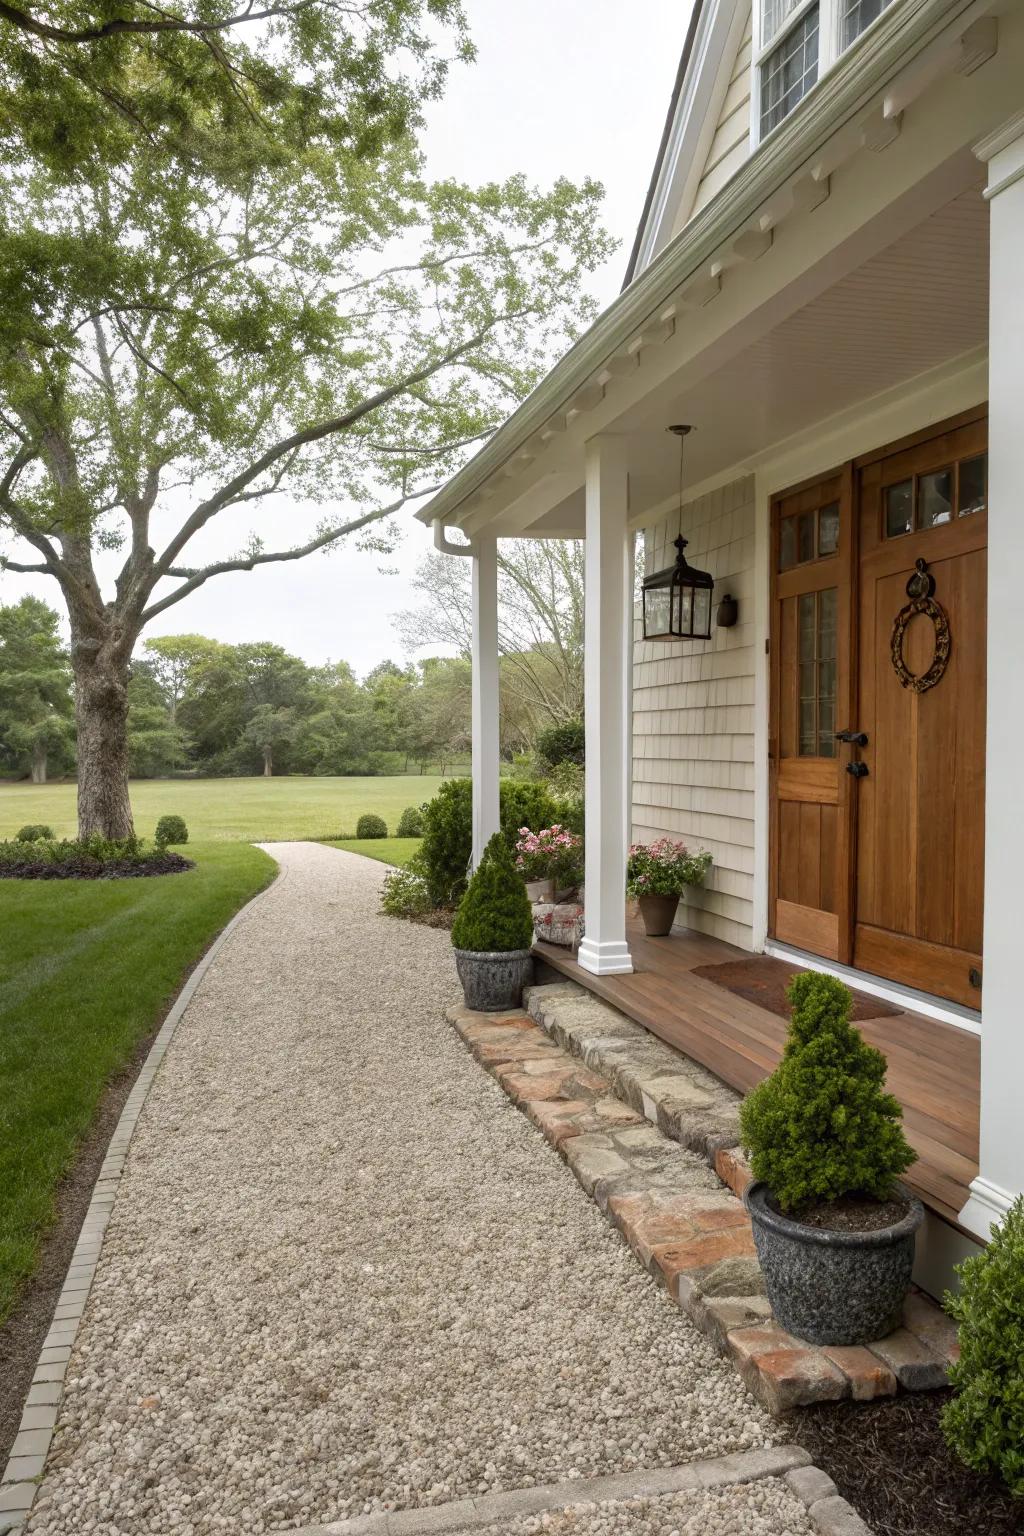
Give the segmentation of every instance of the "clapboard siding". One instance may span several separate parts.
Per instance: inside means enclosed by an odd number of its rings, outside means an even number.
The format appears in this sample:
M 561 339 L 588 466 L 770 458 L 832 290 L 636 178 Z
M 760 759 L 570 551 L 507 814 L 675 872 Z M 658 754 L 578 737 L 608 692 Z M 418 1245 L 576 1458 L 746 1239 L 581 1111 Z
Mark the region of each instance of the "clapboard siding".
M 752 891 L 754 832 L 754 790 L 755 632 L 751 620 L 754 609 L 754 479 L 748 475 L 684 507 L 683 532 L 690 542 L 686 555 L 693 565 L 710 570 L 716 581 L 715 602 L 728 590 L 738 599 L 740 622 L 731 629 L 714 629 L 710 641 L 663 644 L 643 642 L 638 621 L 633 678 L 633 840 L 644 841 L 667 835 L 712 852 L 714 863 L 707 886 L 681 909 L 680 922 L 749 949 L 752 943 Z M 645 568 L 649 572 L 672 564 L 679 517 L 675 514 L 645 533 Z
M 689 217 L 704 207 L 746 160 L 750 152 L 752 17 L 748 7 L 746 23 L 716 127 Z

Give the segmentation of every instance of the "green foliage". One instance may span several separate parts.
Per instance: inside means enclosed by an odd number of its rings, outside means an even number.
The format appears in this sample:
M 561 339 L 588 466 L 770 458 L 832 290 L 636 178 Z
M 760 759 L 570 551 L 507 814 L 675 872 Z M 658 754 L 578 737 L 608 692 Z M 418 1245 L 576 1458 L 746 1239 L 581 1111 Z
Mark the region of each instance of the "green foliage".
M 713 862 L 711 852 L 705 851 L 691 854 L 683 843 L 666 837 L 649 844 L 634 844 L 629 849 L 627 863 L 627 895 L 634 900 L 644 895 L 679 896 L 687 887 L 702 885 Z
M 40 823 L 30 823 L 21 827 L 15 835 L 15 841 L 23 843 L 30 843 L 42 840 L 53 840 L 55 831 L 48 825 Z
M 424 806 L 410 806 L 403 811 L 398 823 L 396 837 L 422 837 L 424 821 Z
M 356 838 L 362 840 L 384 838 L 388 837 L 388 830 L 386 822 L 378 815 L 371 813 L 367 813 L 359 817 L 356 829 Z
M 522 878 L 516 869 L 504 836 L 499 832 L 492 836 L 462 898 L 452 929 L 452 943 L 455 948 L 477 952 L 506 952 L 530 948 L 533 940 L 532 913 Z
M 955 1396 L 943 1409 L 942 1422 L 947 1441 L 967 1465 L 978 1472 L 1000 1476 L 1013 1494 L 1024 1499 L 1024 1196 L 1019 1196 L 999 1227 L 994 1227 L 988 1247 L 957 1267 L 962 1286 L 958 1295 L 946 1294 L 945 1306 L 959 1326 L 960 1357 L 949 1373 Z
M 741 1132 L 756 1178 L 766 1183 L 783 1211 L 793 1212 L 810 1202 L 857 1194 L 883 1199 L 891 1194 L 895 1179 L 916 1160 L 902 1130 L 902 1109 L 895 1097 L 883 1092 L 886 1064 L 883 1054 L 866 1043 L 850 1022 L 852 994 L 838 979 L 812 972 L 796 975 L 788 992 L 793 1015 L 781 1062 L 773 1074 L 749 1094 L 741 1106 Z
M 43 782 L 52 770 L 65 771 L 74 763 L 74 731 L 70 665 L 58 634 L 58 613 L 36 597 L 26 596 L 17 604 L 0 607 L 0 768 L 19 774 L 31 774 L 34 781 Z
M 188 831 L 186 823 L 180 815 L 172 814 L 167 814 L 160 817 L 155 830 L 155 841 L 158 847 L 162 848 L 173 845 L 182 845 L 188 843 Z
M 581 766 L 585 759 L 585 729 L 582 720 L 575 719 L 563 722 L 541 731 L 536 737 L 536 749 L 539 756 L 551 769 L 567 762 Z
M 424 873 L 433 903 L 437 907 L 454 905 L 465 892 L 468 867 L 472 851 L 472 785 L 469 779 L 452 779 L 443 783 L 434 799 L 424 807 L 422 857 Z M 537 832 L 556 819 L 556 805 L 545 785 L 504 779 L 500 784 L 500 817 L 503 836 L 510 853 L 523 826 Z
M 585 831 L 585 767 L 567 759 L 549 772 L 548 784 L 557 809 L 557 820 L 569 830 L 581 837 Z
M 408 918 L 422 916 L 433 909 L 427 882 L 414 866 L 410 865 L 403 869 L 395 869 L 388 872 L 384 879 L 381 891 L 381 911 L 387 915 Z
M 188 867 L 187 862 L 160 845 L 149 850 L 136 836 L 120 840 L 107 839 L 97 834 L 84 839 L 68 840 L 45 840 L 0 842 L 0 879 L 90 879 L 162 873 Z

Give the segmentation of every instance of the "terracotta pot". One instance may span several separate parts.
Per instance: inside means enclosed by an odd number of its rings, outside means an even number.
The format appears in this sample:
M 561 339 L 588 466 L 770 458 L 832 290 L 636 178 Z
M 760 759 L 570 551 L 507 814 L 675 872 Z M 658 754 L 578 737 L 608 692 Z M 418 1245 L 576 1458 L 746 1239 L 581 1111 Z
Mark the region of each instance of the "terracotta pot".
M 662 895 L 649 894 L 638 897 L 638 903 L 647 937 L 665 936 L 670 933 L 675 917 L 679 900 L 678 895 Z
M 545 902 L 550 903 L 554 902 L 555 896 L 555 882 L 553 878 L 526 881 L 526 892 L 531 903 Z

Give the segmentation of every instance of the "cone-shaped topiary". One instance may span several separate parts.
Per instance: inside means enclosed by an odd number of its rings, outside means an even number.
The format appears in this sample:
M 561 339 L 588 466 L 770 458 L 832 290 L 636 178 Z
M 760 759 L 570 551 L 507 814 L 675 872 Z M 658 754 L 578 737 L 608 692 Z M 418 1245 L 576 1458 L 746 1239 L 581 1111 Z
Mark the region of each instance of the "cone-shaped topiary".
M 452 929 L 452 940 L 454 948 L 479 953 L 516 951 L 530 948 L 533 940 L 532 912 L 522 877 L 516 870 L 504 836 L 496 832 L 490 840 L 459 907 Z
M 1018 1198 L 998 1228 L 994 1227 L 989 1247 L 957 1267 L 962 1282 L 959 1295 L 946 1295 L 946 1307 L 959 1325 L 960 1357 L 949 1372 L 955 1395 L 943 1410 L 942 1423 L 946 1438 L 967 1465 L 980 1472 L 1000 1475 L 1014 1495 L 1024 1498 L 1024 1196 Z
M 883 1054 L 866 1043 L 850 1022 L 852 994 L 840 981 L 826 975 L 810 972 L 795 976 L 788 993 L 793 1015 L 783 1058 L 775 1072 L 748 1095 L 741 1107 L 741 1134 L 749 1152 L 755 1178 L 765 1182 L 783 1212 L 792 1212 L 805 1204 L 856 1194 L 884 1199 L 891 1195 L 894 1181 L 916 1158 L 902 1131 L 902 1109 L 895 1097 L 882 1091 L 887 1067 Z

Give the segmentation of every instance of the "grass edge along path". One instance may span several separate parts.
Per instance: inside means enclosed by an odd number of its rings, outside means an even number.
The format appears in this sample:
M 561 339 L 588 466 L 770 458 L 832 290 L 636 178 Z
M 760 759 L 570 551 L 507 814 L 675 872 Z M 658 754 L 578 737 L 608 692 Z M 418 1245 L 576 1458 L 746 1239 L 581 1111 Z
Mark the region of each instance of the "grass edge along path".
M 107 1080 L 130 1058 L 137 1043 L 159 1023 L 194 965 L 233 915 L 272 880 L 277 868 L 269 855 L 245 843 L 199 844 L 187 848 L 197 867 L 183 874 L 117 881 L 0 881 L 0 1113 L 0 1323 L 8 1316 L 35 1265 L 41 1240 L 54 1217 L 56 1191 L 88 1129 Z
M 323 839 L 324 845 L 361 855 L 388 865 L 404 868 L 421 845 L 422 838 L 405 838 L 389 837 L 378 839 Z

